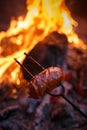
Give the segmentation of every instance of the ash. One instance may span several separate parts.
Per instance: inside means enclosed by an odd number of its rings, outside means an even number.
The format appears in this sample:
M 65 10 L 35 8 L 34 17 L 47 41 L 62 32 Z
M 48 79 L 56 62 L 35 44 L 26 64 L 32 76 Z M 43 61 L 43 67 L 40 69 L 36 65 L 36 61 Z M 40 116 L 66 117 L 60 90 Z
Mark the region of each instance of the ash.
M 0 130 L 74 130 L 87 130 L 87 119 L 83 116 L 69 104 L 66 100 L 61 97 L 53 97 L 49 95 L 46 94 L 43 98 L 39 99 L 34 99 L 28 95 L 27 88 L 25 87 L 27 82 L 31 79 L 29 75 L 27 75 L 25 71 L 22 69 L 21 71 L 23 75 L 23 80 L 25 80 L 21 82 L 20 86 L 18 86 L 10 82 L 8 79 L 0 84 Z M 39 42 L 29 54 L 43 66 L 46 68 L 50 66 L 56 66 L 61 67 L 64 72 L 64 79 L 63 84 L 65 88 L 65 96 L 82 111 L 87 115 L 87 99 L 86 101 L 87 93 L 87 60 L 86 62 L 87 57 L 87 53 L 83 50 L 80 48 L 71 47 L 68 42 L 66 37 L 64 34 L 60 34 L 55 31 L 55 32 L 50 33 L 44 40 Z M 39 73 L 40 72 L 41 72 L 40 68 L 33 63 L 32 62 L 27 56 L 23 62 L 23 65 L 34 75 Z M 56 89 L 52 91 L 52 93 L 56 93 L 59 91 L 57 87 Z M 32 63 L 31 67 L 28 65 Z

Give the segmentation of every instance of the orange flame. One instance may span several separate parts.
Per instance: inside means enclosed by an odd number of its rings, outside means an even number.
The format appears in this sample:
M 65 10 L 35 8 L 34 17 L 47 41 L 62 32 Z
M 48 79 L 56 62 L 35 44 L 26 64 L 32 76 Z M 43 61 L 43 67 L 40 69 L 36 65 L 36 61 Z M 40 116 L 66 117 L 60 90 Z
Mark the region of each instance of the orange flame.
M 42 40 L 48 33 L 54 31 L 59 31 L 57 32 L 66 34 L 67 37 L 69 42 L 72 43 L 72 42 L 77 46 L 83 46 L 84 49 L 83 43 L 78 37 L 76 33 L 74 32 L 73 27 L 78 25 L 78 23 L 72 19 L 72 18 L 69 11 L 65 5 L 64 1 L 62 0 L 31 0 L 33 1 L 27 0 L 27 10 L 28 10 L 26 15 L 24 19 L 21 15 L 21 17 L 19 17 L 17 21 L 13 19 L 11 21 L 9 29 L 5 32 L 4 31 L 0 32 L 0 74 L 0 82 L 8 74 L 12 82 L 14 82 L 18 84 L 20 84 L 20 80 L 19 75 L 20 71 L 19 66 L 17 66 L 13 58 L 16 57 L 21 63 L 25 57 L 24 57 L 23 53 L 25 52 L 28 52 L 36 45 L 38 41 Z M 8 49 L 6 50 L 9 51 L 5 53 L 5 45 L 6 45 Z M 13 45 L 14 47 L 14 51 L 12 51 Z

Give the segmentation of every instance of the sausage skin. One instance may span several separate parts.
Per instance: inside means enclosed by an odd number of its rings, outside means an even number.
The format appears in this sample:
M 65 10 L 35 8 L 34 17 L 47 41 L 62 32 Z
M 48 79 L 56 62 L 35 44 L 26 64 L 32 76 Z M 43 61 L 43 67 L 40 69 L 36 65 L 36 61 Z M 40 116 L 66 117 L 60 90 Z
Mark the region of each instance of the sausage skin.
M 50 91 L 54 89 L 60 85 L 63 79 L 63 73 L 61 69 L 57 67 L 50 67 L 46 69 L 41 72 L 33 77 L 29 83 L 28 82 L 27 86 L 29 90 L 29 93 L 30 97 L 35 98 L 39 98 L 43 97 L 46 93 L 45 92 L 46 90 Z

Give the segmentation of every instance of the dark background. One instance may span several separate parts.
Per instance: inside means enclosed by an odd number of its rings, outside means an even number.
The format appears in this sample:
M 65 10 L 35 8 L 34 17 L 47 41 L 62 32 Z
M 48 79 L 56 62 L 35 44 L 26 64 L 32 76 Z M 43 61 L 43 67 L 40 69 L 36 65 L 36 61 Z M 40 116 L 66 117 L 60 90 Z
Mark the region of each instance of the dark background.
M 79 17 L 85 19 L 83 18 L 87 19 L 87 0 L 65 0 L 67 6 L 71 12 L 72 16 L 77 19 L 77 17 Z
M 27 12 L 26 5 L 26 0 L 0 0 L 0 30 L 6 30 L 8 27 L 12 16 L 16 18 L 18 18 L 16 17 L 23 15 L 21 16 L 25 16 L 26 12 Z
M 75 29 L 76 33 L 77 32 L 81 39 L 82 38 L 84 41 L 85 42 L 87 43 L 87 0 L 65 0 L 66 4 L 70 11 L 72 16 L 78 23 L 78 27 L 76 28 Z

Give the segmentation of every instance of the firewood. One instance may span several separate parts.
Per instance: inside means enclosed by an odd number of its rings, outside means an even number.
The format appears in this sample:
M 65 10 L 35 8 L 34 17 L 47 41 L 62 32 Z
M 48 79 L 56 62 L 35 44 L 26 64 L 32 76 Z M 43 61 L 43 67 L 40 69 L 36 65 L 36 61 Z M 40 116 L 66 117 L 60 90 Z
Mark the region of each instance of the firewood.
M 68 42 L 66 36 L 64 34 L 60 34 L 55 31 L 51 33 L 46 37 L 45 38 L 45 39 L 37 43 L 37 45 L 27 54 L 30 56 L 31 56 L 44 67 L 46 68 L 52 66 L 58 66 L 62 67 L 65 59 L 67 50 Z M 24 59 L 23 64 L 33 75 L 34 75 L 40 72 L 41 72 L 41 70 L 36 64 L 32 62 L 32 60 L 28 58 L 28 56 Z M 32 78 L 27 74 L 26 73 L 22 68 L 23 75 L 25 79 L 29 80 Z

